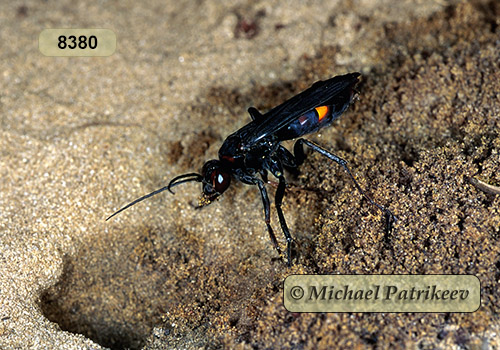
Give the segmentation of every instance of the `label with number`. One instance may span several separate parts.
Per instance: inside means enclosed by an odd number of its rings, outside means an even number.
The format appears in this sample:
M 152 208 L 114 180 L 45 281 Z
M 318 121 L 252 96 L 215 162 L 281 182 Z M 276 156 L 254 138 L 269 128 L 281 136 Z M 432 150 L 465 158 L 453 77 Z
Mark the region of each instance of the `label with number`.
M 39 49 L 42 54 L 46 56 L 109 56 L 113 54 L 116 48 L 116 36 L 113 31 L 106 29 L 44 29 L 39 36 Z

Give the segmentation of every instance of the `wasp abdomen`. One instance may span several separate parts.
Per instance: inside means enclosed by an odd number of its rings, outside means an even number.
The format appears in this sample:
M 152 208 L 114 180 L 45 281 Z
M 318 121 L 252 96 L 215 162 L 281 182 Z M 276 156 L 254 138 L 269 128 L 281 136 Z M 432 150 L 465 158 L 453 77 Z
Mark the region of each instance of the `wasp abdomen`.
M 334 113 L 332 106 L 320 106 L 302 115 L 289 125 L 278 132 L 278 137 L 282 139 L 291 139 L 299 137 L 306 134 L 312 133 L 323 127 L 328 125 L 337 117 L 342 113 Z

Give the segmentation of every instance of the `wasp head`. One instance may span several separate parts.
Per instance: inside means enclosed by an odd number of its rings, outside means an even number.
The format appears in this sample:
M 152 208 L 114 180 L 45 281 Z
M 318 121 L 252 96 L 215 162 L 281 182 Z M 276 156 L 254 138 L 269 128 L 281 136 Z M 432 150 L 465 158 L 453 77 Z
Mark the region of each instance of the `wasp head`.
M 209 160 L 203 165 L 202 170 L 202 184 L 203 196 L 204 204 L 208 204 L 214 200 L 219 196 L 229 187 L 231 179 L 231 175 L 230 170 L 226 169 L 223 165 L 220 160 Z
M 213 201 L 225 191 L 229 187 L 231 178 L 231 171 L 225 167 L 223 165 L 220 160 L 210 160 L 203 165 L 202 174 L 194 173 L 189 173 L 177 176 L 170 181 L 168 185 L 161 188 L 139 198 L 128 204 L 109 216 L 106 220 L 108 220 L 119 213 L 136 204 L 144 200 L 167 190 L 173 193 L 172 188 L 183 183 L 195 181 L 202 183 L 203 196 L 200 202 L 200 207 L 210 204 Z

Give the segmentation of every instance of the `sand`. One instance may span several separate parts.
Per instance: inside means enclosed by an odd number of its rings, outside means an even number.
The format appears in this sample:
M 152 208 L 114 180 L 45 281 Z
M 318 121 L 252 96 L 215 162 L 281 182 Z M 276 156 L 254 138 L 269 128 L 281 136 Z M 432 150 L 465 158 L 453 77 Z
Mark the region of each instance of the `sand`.
M 28 1 L 0 5 L 1 30 L 0 167 L 0 349 L 93 349 L 304 348 L 499 348 L 500 197 L 471 184 L 470 177 L 500 187 L 499 6 L 495 1 L 457 2 L 367 1 L 250 2 L 223 3 L 178 1 L 57 3 Z M 246 108 L 255 106 L 264 112 L 321 79 L 357 70 L 363 74 L 359 98 L 336 123 L 310 138 L 346 160 L 363 188 L 379 203 L 390 208 L 399 218 L 394 230 L 387 235 L 382 214 L 360 197 L 344 170 L 312 153 L 297 175 L 287 174 L 291 187 L 282 205 L 291 231 L 297 242 L 294 265 L 289 269 L 268 241 L 258 189 L 235 182 L 219 201 L 201 210 L 194 210 L 200 194 L 199 184 L 186 184 L 129 209 L 107 222 L 105 218 L 124 204 L 167 183 L 175 175 L 199 170 L 205 160 L 215 158 L 224 138 L 250 120 Z M 474 313 L 368 314 L 291 314 L 283 307 L 283 280 L 288 274 L 474 274 L 481 280 L 482 307 Z M 38 50 L 37 36 L 44 28 L 108 28 L 117 34 L 117 49 L 113 56 L 76 58 L 44 57 Z M 285 245 L 273 208 L 272 222 L 282 249 Z

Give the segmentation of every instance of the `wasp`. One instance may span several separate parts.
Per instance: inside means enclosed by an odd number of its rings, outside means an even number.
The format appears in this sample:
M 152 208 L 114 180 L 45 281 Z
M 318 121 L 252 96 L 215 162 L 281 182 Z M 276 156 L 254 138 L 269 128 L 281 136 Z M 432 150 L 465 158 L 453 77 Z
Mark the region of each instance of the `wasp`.
M 375 206 L 385 213 L 387 229 L 388 233 L 396 219 L 392 212 L 374 201 L 363 191 L 347 165 L 347 161 L 337 156 L 313 142 L 300 137 L 315 132 L 329 125 L 347 110 L 356 95 L 355 88 L 359 81 L 360 73 L 354 72 L 315 83 L 309 88 L 263 114 L 253 107 L 248 109 L 251 118 L 250 122 L 226 138 L 218 152 L 218 159 L 207 160 L 199 173 L 187 173 L 173 178 L 167 185 L 133 201 L 109 216 L 107 220 L 130 207 L 148 198 L 167 190 L 173 193 L 172 188 L 186 182 L 200 182 L 202 186 L 202 196 L 200 207 L 211 203 L 227 190 L 233 177 L 247 185 L 256 185 L 259 189 L 263 205 L 265 221 L 270 238 L 276 250 L 281 254 L 276 237 L 270 223 L 271 213 L 270 201 L 265 185 L 268 181 L 268 173 L 272 174 L 278 181 L 274 199 L 280 225 L 286 240 L 288 265 L 292 264 L 292 245 L 294 241 L 287 225 L 282 208 L 282 204 L 287 184 L 283 168 L 297 169 L 304 161 L 306 156 L 304 150 L 305 146 L 338 164 L 345 170 L 362 196 Z M 281 144 L 282 141 L 296 139 L 293 149 L 293 154 Z

